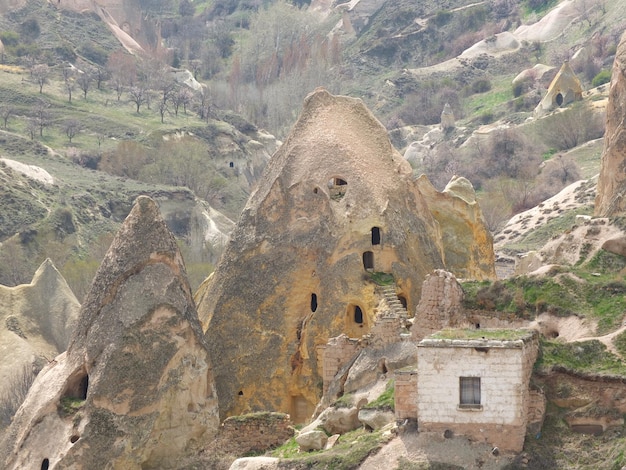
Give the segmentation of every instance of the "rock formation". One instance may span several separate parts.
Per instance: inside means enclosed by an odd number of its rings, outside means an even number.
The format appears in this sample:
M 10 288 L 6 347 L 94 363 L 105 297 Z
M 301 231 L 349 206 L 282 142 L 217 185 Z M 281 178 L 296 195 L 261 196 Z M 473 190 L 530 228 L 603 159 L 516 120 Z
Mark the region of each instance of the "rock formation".
M 35 274 L 31 283 L 14 287 L 0 286 L 0 316 L 1 320 L 0 339 L 0 394 L 5 391 L 5 387 L 11 386 L 17 372 L 34 365 L 36 370 L 41 368 L 44 363 L 66 350 L 77 320 L 80 305 L 64 279 L 49 259 L 44 261 Z
M 78 324 L 67 351 L 41 371 L 0 446 L 0 458 L 3 468 L 66 468 L 83 469 L 104 468 L 127 469 L 175 468 L 178 460 L 202 441 L 213 438 L 219 425 L 212 372 L 182 260 L 175 241 L 165 224 L 153 200 L 140 196 L 115 238 L 96 275 L 92 287 L 81 309 Z
M 333 96 L 323 90 L 317 90 L 305 99 L 303 112 L 287 140 L 271 160 L 257 189 L 250 198 L 218 267 L 197 293 L 199 315 L 204 326 L 215 368 L 221 417 L 262 410 L 289 412 L 295 422 L 304 422 L 310 417 L 321 394 L 321 362 L 318 351 L 330 338 L 344 333 L 351 337 L 360 337 L 372 328 L 380 297 L 374 278 L 382 271 L 392 278 L 396 294 L 412 313 L 419 298 L 422 281 L 433 269 L 444 267 L 440 229 L 412 177 L 411 167 L 391 145 L 385 129 L 359 100 Z
M 493 249 L 493 238 L 485 223 L 480 207 L 477 202 L 474 190 L 470 182 L 466 178 L 454 176 L 442 192 L 438 192 L 424 175 L 417 179 L 417 186 L 423 195 L 432 214 L 439 224 L 441 229 L 446 269 L 459 278 L 480 279 L 495 279 L 495 257 Z
M 576 76 L 568 62 L 566 60 L 550 84 L 547 93 L 535 109 L 534 113 L 536 117 L 541 117 L 553 110 L 560 107 L 582 99 L 582 87 L 580 81 Z
M 623 195 L 626 190 L 626 161 L 624 157 L 626 153 L 626 127 L 624 123 L 624 117 L 626 113 L 626 34 L 623 34 L 617 50 L 613 67 L 608 101 L 604 147 L 601 159 L 601 167 L 595 203 L 595 214 L 604 217 L 623 215 L 626 208 L 626 200 Z

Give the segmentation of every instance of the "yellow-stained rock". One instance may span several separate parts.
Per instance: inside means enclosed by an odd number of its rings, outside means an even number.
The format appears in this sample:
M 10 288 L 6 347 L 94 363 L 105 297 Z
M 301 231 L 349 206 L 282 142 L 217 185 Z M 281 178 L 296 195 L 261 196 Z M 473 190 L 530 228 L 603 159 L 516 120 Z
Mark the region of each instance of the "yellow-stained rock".
M 344 333 L 352 337 L 360 337 L 371 329 L 379 300 L 369 272 L 393 273 L 397 293 L 405 299 L 409 312 L 413 312 L 419 300 L 422 281 L 433 269 L 443 268 L 443 244 L 439 226 L 413 179 L 411 167 L 391 145 L 385 130 L 359 99 L 334 96 L 319 88 L 305 99 L 303 111 L 288 138 L 271 160 L 257 189 L 250 197 L 227 249 L 213 275 L 196 294 L 200 319 L 204 326 L 215 370 L 221 418 L 253 411 L 271 410 L 290 413 L 294 422 L 305 422 L 311 415 L 322 393 L 321 358 L 317 354 L 330 338 Z M 463 200 L 445 195 L 452 205 L 469 205 Z M 479 211 L 475 210 L 466 218 L 478 225 Z M 489 276 L 477 268 L 470 268 L 467 275 L 477 272 L 481 278 Z M 459 217 L 448 229 L 454 230 L 466 220 Z M 461 259 L 454 261 L 459 268 L 463 268 Z M 484 264 L 494 258 L 485 254 Z
M 454 176 L 443 191 L 439 193 L 423 174 L 417 181 L 417 185 L 427 202 L 428 207 L 439 224 L 441 229 L 446 269 L 454 274 L 457 278 L 482 279 L 495 279 L 495 257 L 493 247 L 493 238 L 485 223 L 481 210 L 476 200 L 474 190 L 470 182 L 466 178 Z

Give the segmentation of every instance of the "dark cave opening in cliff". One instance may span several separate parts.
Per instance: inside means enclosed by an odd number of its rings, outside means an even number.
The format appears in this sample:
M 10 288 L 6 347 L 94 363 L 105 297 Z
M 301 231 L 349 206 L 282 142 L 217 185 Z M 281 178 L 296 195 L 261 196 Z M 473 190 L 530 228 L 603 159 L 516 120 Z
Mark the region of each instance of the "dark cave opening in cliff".
M 354 322 L 358 324 L 363 324 L 363 314 L 362 310 L 359 306 L 355 306 L 354 311 Z
M 403 295 L 398 295 L 398 298 L 401 304 L 405 310 L 408 310 L 408 305 L 406 297 L 402 296 Z
M 48 470 L 49 468 L 49 460 L 48 458 L 44 458 L 41 465 L 41 470 Z
M 558 106 L 561 106 L 563 103 L 564 99 L 562 94 L 560 93 L 559 92 L 556 96 L 556 102 Z
M 311 298 L 310 307 L 312 312 L 316 312 L 318 305 L 317 294 L 313 293 L 311 294 Z
M 84 369 L 69 378 L 63 397 L 76 398 L 74 399 L 86 400 L 88 391 L 89 383 L 89 379 L 88 375 Z
M 364 269 L 369 270 L 374 269 L 374 255 L 372 251 L 367 251 L 363 253 L 363 263 Z
M 372 227 L 371 232 L 371 241 L 372 245 L 380 245 L 381 243 L 381 231 L 379 227 Z

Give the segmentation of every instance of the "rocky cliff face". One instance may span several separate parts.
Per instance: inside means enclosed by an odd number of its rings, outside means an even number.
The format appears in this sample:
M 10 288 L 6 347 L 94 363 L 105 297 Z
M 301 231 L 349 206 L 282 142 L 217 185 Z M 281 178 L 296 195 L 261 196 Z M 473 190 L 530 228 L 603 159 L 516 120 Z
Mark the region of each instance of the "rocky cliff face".
M 87 469 L 106 467 L 124 469 L 175 468 L 178 460 L 202 441 L 214 437 L 218 426 L 217 404 L 211 367 L 180 253 L 154 202 L 146 197 L 140 197 L 118 233 L 98 272 L 80 313 L 78 325 L 66 353 L 58 357 L 39 374 L 0 446 L 0 460 L 6 469 L 29 468 L 64 468 Z
M 0 317 L 2 321 L 0 332 L 0 395 L 8 387 L 14 386 L 13 381 L 16 377 L 16 372 L 33 365 L 38 369 L 48 360 L 66 350 L 77 320 L 80 304 L 61 275 L 50 260 L 45 260 L 36 272 L 31 283 L 14 287 L 0 286 Z
M 427 205 L 440 226 L 444 251 L 444 260 L 447 270 L 453 272 L 456 277 L 472 279 L 495 279 L 495 257 L 493 247 L 493 238 L 486 225 L 472 185 L 466 178 L 454 176 L 442 192 L 437 191 L 424 175 L 417 179 L 417 185 L 426 200 Z
M 379 298 L 376 285 L 371 279 L 373 272 L 384 272 L 393 275 L 397 295 L 406 302 L 409 312 L 413 311 L 419 298 L 422 281 L 429 272 L 443 266 L 443 250 L 439 227 L 412 178 L 410 166 L 391 145 L 384 128 L 359 100 L 333 96 L 323 90 L 317 90 L 305 100 L 303 112 L 285 143 L 273 157 L 257 190 L 251 197 L 218 267 L 197 293 L 199 313 L 214 360 L 221 417 L 257 410 L 288 411 L 296 423 L 309 419 L 321 394 L 321 363 L 319 352 L 329 338 L 343 333 L 358 338 L 369 331 L 376 315 Z
M 595 204 L 595 214 L 604 217 L 622 215 L 626 209 L 626 199 L 623 194 L 626 189 L 626 128 L 624 121 L 626 114 L 626 33 L 621 39 L 615 58 L 612 73 L 607 111 L 606 127 L 603 152 L 601 159 L 601 169 L 598 181 L 598 189 Z

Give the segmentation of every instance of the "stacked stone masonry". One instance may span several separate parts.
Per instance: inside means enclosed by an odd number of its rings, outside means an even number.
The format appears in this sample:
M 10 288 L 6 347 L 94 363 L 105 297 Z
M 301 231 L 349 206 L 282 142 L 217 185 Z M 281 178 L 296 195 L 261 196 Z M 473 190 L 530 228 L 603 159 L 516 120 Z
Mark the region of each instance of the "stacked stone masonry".
M 234 455 L 242 455 L 261 452 L 280 445 L 291 438 L 295 432 L 289 415 L 280 413 L 267 412 L 231 417 L 226 419 L 222 424 L 216 443 L 221 451 Z
M 522 451 L 529 405 L 529 380 L 538 350 L 537 334 L 529 332 L 527 339 L 514 341 L 426 339 L 418 343 L 418 420 L 420 430 L 442 432 L 448 430 L 475 440 L 491 444 L 508 451 Z M 478 377 L 480 381 L 480 405 L 469 407 L 460 406 L 460 377 Z
M 418 415 L 417 404 L 418 400 L 417 393 L 417 368 L 403 369 L 394 372 L 395 388 L 394 392 L 395 398 L 394 406 L 395 410 L 395 416 L 397 420 L 402 420 L 406 419 L 417 420 Z
M 412 330 L 412 340 L 418 341 L 429 335 L 446 327 L 455 326 L 460 326 L 463 321 L 463 310 L 462 306 L 463 292 L 460 285 L 452 274 L 443 270 L 435 270 L 432 274 L 428 275 L 423 283 L 421 299 L 416 309 L 414 324 Z

